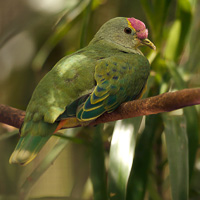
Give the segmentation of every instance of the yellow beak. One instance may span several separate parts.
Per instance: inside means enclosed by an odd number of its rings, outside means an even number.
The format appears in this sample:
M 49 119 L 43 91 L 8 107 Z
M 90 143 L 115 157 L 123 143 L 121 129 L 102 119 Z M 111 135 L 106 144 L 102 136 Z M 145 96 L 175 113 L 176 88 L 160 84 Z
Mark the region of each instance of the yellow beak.
M 156 46 L 148 39 L 142 39 L 141 42 L 142 44 L 148 46 L 154 50 L 156 50 Z

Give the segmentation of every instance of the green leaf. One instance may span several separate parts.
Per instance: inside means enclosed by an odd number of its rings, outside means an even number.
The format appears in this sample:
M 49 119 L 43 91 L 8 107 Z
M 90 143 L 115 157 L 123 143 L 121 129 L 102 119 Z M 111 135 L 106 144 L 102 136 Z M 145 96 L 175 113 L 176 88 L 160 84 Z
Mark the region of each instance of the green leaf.
M 165 134 L 167 149 L 169 165 L 170 173 L 170 178 L 172 195 L 172 199 L 175 200 L 188 200 L 189 180 L 188 156 L 188 144 L 186 128 L 186 121 L 184 117 L 185 116 L 175 116 L 167 114 L 163 114 L 164 123 L 165 129 Z
M 135 200 L 135 199 L 139 200 L 143 200 L 144 198 L 146 188 L 149 169 L 149 165 L 151 160 L 151 156 L 153 140 L 155 134 L 156 128 L 157 130 L 159 123 L 160 125 L 160 116 L 158 115 L 153 115 L 151 116 L 147 116 L 146 119 L 145 128 L 138 140 L 137 143 L 135 151 L 135 155 L 130 175 L 128 182 L 126 200 Z
M 13 130 L 15 131 L 5 133 L 1 135 L 0 136 L 0 141 L 3 140 L 9 139 L 9 138 L 19 134 L 19 131 L 17 130 Z
M 19 200 L 18 196 L 14 195 L 0 195 L 0 200 Z
M 196 155 L 198 147 L 199 135 L 199 125 L 198 127 L 199 122 L 197 110 L 196 108 L 191 106 L 183 109 L 185 117 L 186 117 L 187 127 L 188 142 L 189 148 L 189 179 L 191 179 L 195 162 Z M 169 64 L 168 62 L 168 68 L 173 78 L 178 89 L 182 89 L 187 88 L 187 86 L 179 72 L 176 67 L 174 63 L 170 62 Z
M 159 47 L 162 40 L 162 36 L 164 25 L 165 22 L 168 15 L 168 10 L 172 0 L 165 0 L 159 1 L 161 0 L 156 0 L 153 2 L 151 1 L 141 0 L 141 3 L 147 17 L 147 19 L 149 22 L 150 26 L 152 30 L 152 34 L 155 41 L 156 39 L 156 45 Z M 156 16 L 155 14 L 156 11 Z
M 44 44 L 38 52 L 33 61 L 32 65 L 34 70 L 40 70 L 44 64 L 44 63 L 51 52 L 55 47 L 66 35 L 74 23 L 75 19 L 79 16 L 88 5 L 90 2 L 90 0 L 82 0 L 80 1 L 76 1 L 78 2 L 74 5 L 73 3 L 73 7 L 68 9 L 61 17 L 62 19 L 65 15 L 65 23 L 59 24 L 56 29 L 54 33 L 48 38 L 47 39 Z
M 82 34 L 81 33 L 80 48 L 81 48 L 85 47 L 87 43 L 86 37 L 87 35 L 89 22 L 90 16 L 92 10 L 92 6 L 93 0 L 90 0 L 90 1 L 86 9 L 84 14 L 85 14 L 83 21 Z
M 165 52 L 164 54 L 167 59 L 172 60 L 177 60 L 183 51 L 184 48 L 187 41 L 190 28 L 192 19 L 192 6 L 190 1 L 189 0 L 181 1 L 183 0 L 178 0 L 177 9 L 177 17 L 170 30 L 167 41 L 166 46 Z
M 148 184 L 147 188 L 148 186 L 148 191 L 150 199 L 155 200 L 163 200 L 158 193 L 156 186 L 156 181 L 154 177 L 153 176 L 149 176 L 148 179 Z
M 195 162 L 197 152 L 199 145 L 199 132 L 200 134 L 199 127 L 199 116 L 195 107 L 194 106 L 192 107 L 188 107 L 183 109 L 187 124 L 187 134 L 188 138 L 189 154 L 189 179 L 191 179 L 193 173 Z
M 170 29 L 170 30 L 167 42 L 166 45 L 167 43 L 165 50 L 165 57 L 170 60 L 174 60 L 176 57 L 176 52 L 180 41 L 181 29 L 181 22 L 178 18 L 173 24 L 171 28 Z
M 59 197 L 61 196 L 57 197 L 59 196 L 55 197 L 51 197 L 47 196 L 49 197 L 45 197 L 33 198 L 28 199 L 31 200 L 84 200 L 81 198 L 82 199 L 70 197 Z
M 115 199 L 119 199 L 121 200 L 125 199 L 126 193 L 126 189 L 129 175 L 133 160 L 134 154 L 135 149 L 136 135 L 138 132 L 142 119 L 142 117 L 137 117 L 137 118 L 122 120 L 116 122 L 113 134 L 112 139 L 110 150 L 108 179 L 110 199 L 115 200 Z
M 186 70 L 191 73 L 191 72 L 199 74 L 200 58 L 199 60 L 200 45 L 200 41 L 199 37 L 200 33 L 200 25 L 199 21 L 200 15 L 199 9 L 194 9 L 197 8 L 198 8 L 198 4 L 196 0 L 192 0 L 192 7 L 193 7 L 195 12 L 194 13 L 193 22 L 192 20 L 192 25 L 190 33 L 189 44 L 189 54 L 188 56 L 189 58 L 187 62 L 184 66 Z M 199 84 L 198 85 L 199 87 Z
M 97 127 L 93 128 L 93 138 L 91 152 L 91 178 L 93 186 L 94 196 L 94 200 L 106 200 L 107 198 L 106 180 L 106 176 L 104 160 L 104 151 L 102 138 L 101 133 L 102 135 L 102 126 L 104 125 L 98 125 Z
M 85 140 L 86 139 L 75 137 L 69 136 L 60 132 L 58 132 L 53 135 L 56 136 L 60 138 L 62 138 L 77 144 L 83 144 L 87 145 L 90 143 Z

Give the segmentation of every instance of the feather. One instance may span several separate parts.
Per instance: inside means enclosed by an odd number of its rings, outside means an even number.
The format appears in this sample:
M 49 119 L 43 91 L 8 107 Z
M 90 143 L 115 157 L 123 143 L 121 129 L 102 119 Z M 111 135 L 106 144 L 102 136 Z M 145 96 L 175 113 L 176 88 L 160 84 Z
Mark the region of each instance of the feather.
M 9 163 L 18 163 L 21 165 L 25 165 L 32 161 L 37 155 L 38 153 L 51 136 L 51 135 L 44 137 L 40 136 L 36 136 L 28 135 L 25 137 L 21 137 L 15 149 L 10 158 Z

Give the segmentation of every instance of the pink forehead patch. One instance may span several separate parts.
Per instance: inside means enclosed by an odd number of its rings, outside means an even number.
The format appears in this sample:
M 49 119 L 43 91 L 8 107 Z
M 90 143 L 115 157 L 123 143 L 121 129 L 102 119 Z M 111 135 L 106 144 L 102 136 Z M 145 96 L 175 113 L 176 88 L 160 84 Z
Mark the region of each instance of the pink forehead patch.
M 145 24 L 141 21 L 134 18 L 127 18 L 129 22 L 130 22 L 132 27 L 136 30 L 137 33 L 136 33 L 139 39 L 146 39 L 148 36 L 148 28 L 147 30 Z

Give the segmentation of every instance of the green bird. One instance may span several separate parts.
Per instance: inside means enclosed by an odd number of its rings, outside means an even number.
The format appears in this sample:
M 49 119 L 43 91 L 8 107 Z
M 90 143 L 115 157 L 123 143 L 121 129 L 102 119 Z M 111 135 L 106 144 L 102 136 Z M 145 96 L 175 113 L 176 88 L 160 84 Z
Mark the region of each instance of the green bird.
M 21 128 L 21 137 L 16 147 L 9 160 L 10 163 L 18 163 L 22 165 L 26 165 L 33 160 L 44 145 L 53 134 L 60 129 L 80 125 L 88 124 L 106 112 L 113 112 L 121 103 L 140 98 L 146 85 L 147 80 L 150 72 L 150 65 L 147 59 L 137 47 L 144 45 L 148 46 L 153 49 L 156 49 L 154 44 L 148 38 L 148 31 L 144 23 L 134 18 L 117 17 L 106 22 L 100 29 L 88 45 L 84 48 L 72 54 L 61 59 L 42 79 L 37 86 L 27 107 L 24 122 Z

